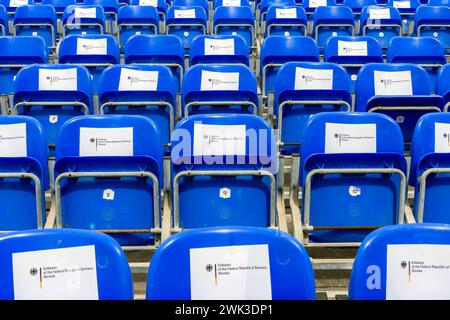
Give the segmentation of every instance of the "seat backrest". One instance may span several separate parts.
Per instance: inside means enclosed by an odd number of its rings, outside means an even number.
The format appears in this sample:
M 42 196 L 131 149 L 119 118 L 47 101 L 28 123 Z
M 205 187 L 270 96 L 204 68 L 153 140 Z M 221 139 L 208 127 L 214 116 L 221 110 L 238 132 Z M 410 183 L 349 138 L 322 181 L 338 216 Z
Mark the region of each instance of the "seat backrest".
M 9 35 L 8 17 L 8 13 L 5 6 L 1 4 L 0 5 L 0 25 L 3 26 L 5 35 Z
M 106 13 L 107 12 L 112 12 L 117 13 L 119 7 L 119 3 L 118 0 L 84 0 L 83 4 L 86 5 L 98 5 L 103 7 Z
M 93 113 L 92 94 L 92 83 L 90 73 L 85 67 L 76 65 L 57 65 L 53 64 L 37 65 L 37 64 L 22 68 L 17 75 L 14 83 L 15 87 L 14 92 L 14 105 L 21 102 L 40 101 L 51 102 L 60 101 L 73 101 L 85 103 L 89 109 L 90 113 Z
M 436 93 L 441 96 L 445 99 L 446 103 L 450 102 L 450 83 L 448 80 L 450 76 L 450 65 L 448 64 L 447 64 L 440 68 L 437 79 L 437 84 Z
M 343 2 L 343 6 L 350 7 L 354 13 L 360 13 L 364 7 L 369 6 L 375 6 L 377 5 L 377 1 L 375 0 L 344 0 Z
M 421 4 L 419 0 L 389 0 L 386 6 L 390 6 L 394 7 L 398 9 L 400 13 L 414 13 L 417 7 L 419 7 Z
M 133 299 L 133 286 L 131 274 L 126 255 L 116 241 L 107 235 L 94 231 L 67 229 L 47 229 L 9 233 L 0 236 L 0 299 L 12 299 L 21 300 L 25 299 L 66 300 L 81 299 L 92 300 L 96 299 L 109 300 Z
M 428 64 L 446 64 L 445 52 L 441 43 L 438 39 L 431 37 L 393 37 L 390 41 L 390 43 L 386 53 L 387 61 L 389 63 L 405 63 Z
M 425 95 L 427 96 L 431 94 L 431 88 L 428 74 L 422 67 L 412 64 L 396 64 L 370 63 L 363 66 L 359 71 L 356 86 L 356 111 L 365 111 L 369 100 L 375 96 L 402 96 Z
M 350 78 L 347 72 L 340 66 L 334 63 L 320 62 L 288 62 L 278 70 L 275 87 L 275 101 L 277 105 L 284 101 L 299 100 L 343 101 L 347 102 L 350 107 L 353 101 L 350 94 Z
M 106 17 L 105 12 L 102 6 L 96 5 L 69 5 L 64 9 L 63 18 L 63 24 L 90 24 L 94 23 L 102 25 L 105 29 L 105 23 Z
M 432 6 L 424 5 L 418 7 L 414 16 L 414 25 L 415 35 L 418 31 L 418 28 L 422 25 L 438 25 L 436 26 L 444 25 L 448 25 L 450 20 L 450 7 L 444 6 Z
M 44 39 L 40 37 L 28 36 L 7 36 L 5 37 L 0 37 L 0 46 L 3 50 L 0 50 L 0 65 L 23 65 L 37 63 L 48 63 L 48 51 Z
M 116 39 L 110 35 L 75 35 L 69 35 L 61 40 L 58 53 L 59 61 L 61 63 L 85 63 L 116 64 L 120 62 L 119 48 Z
M 174 105 L 176 97 L 176 81 L 169 68 L 161 65 L 115 65 L 109 67 L 103 71 L 100 79 L 99 90 L 99 98 L 100 104 L 111 101 L 113 102 L 124 101 L 132 102 L 135 101 L 165 101 Z
M 240 227 L 226 227 L 224 228 L 207 228 L 187 231 L 175 235 L 160 246 L 152 259 L 147 284 L 147 299 L 179 299 L 186 300 L 211 299 L 256 300 L 279 299 L 291 300 L 315 299 L 315 287 L 313 270 L 308 254 L 302 245 L 293 237 L 281 231 L 260 228 Z M 241 268 L 246 270 L 231 269 L 227 272 L 227 268 Z
M 55 8 L 51 5 L 39 4 L 41 5 L 33 5 L 21 6 L 16 9 L 14 17 L 14 24 L 39 23 L 43 23 L 50 24 L 54 27 L 54 31 L 56 34 L 56 20 L 57 20 Z
M 234 36 L 219 36 L 201 35 L 194 38 L 190 51 L 189 57 L 190 59 L 190 66 L 201 63 L 241 63 L 249 66 L 249 51 L 244 39 L 238 35 Z
M 261 59 L 261 67 L 267 64 L 272 63 L 276 64 L 280 63 L 282 64 L 289 61 L 319 61 L 319 50 L 315 41 L 311 37 L 301 36 L 295 36 L 289 37 L 274 35 L 266 38 L 263 42 L 261 48 L 260 61 Z
M 266 12 L 267 12 L 268 8 L 275 5 L 282 6 L 295 6 L 295 1 L 293 0 L 262 0 L 260 6 L 260 13 L 262 14 Z
M 450 7 L 450 1 L 448 0 L 429 0 L 428 2 L 428 6 L 445 6 Z
M 215 0 L 213 8 L 215 9 L 220 6 L 235 6 L 239 7 L 240 6 L 244 6 L 251 7 L 249 0 Z
M 380 25 L 387 24 L 402 25 L 402 21 L 399 10 L 397 8 L 386 6 L 380 6 L 373 5 L 362 8 L 361 15 L 360 22 L 361 26 L 370 25 Z
M 399 300 L 406 299 L 410 300 L 433 299 L 449 299 L 450 295 L 447 283 L 448 272 L 446 268 L 450 254 L 450 226 L 443 224 L 419 223 L 421 224 L 407 224 L 384 227 L 369 234 L 362 243 L 355 258 L 350 279 L 349 298 L 355 300 Z
M 189 7 L 198 6 L 202 7 L 205 11 L 207 14 L 209 10 L 209 9 L 207 0 L 174 0 L 173 2 L 173 6 L 182 6 Z
M 225 6 L 221 6 L 214 9 L 213 24 L 215 26 L 219 24 L 241 24 L 254 25 L 254 14 L 251 7 L 244 6 L 238 7 Z
M 56 12 L 59 13 L 63 12 L 67 6 L 72 5 L 76 5 L 76 0 L 42 0 L 42 4 L 46 4 L 51 5 L 55 8 Z
M 32 5 L 34 4 L 34 0 L 0 0 L 0 4 L 4 5 L 6 8 L 8 12 L 14 12 L 17 7 L 25 5 Z
M 320 6 L 314 11 L 313 22 L 315 26 L 322 24 L 340 24 L 353 25 L 355 24 L 353 11 L 349 7 L 341 6 Z
M 182 25 L 197 24 L 206 25 L 207 21 L 208 21 L 207 14 L 204 8 L 200 6 L 194 6 L 190 7 L 186 6 L 172 6 L 167 10 L 166 17 L 166 25 L 178 25 L 176 24 Z
M 131 36 L 125 48 L 125 56 L 124 60 L 126 64 L 135 63 L 176 63 L 184 67 L 184 49 L 183 44 L 180 38 L 174 35 L 141 35 Z
M 48 147 L 45 135 L 42 127 L 36 119 L 24 116 L 10 116 L 0 116 L 0 126 L 2 133 L 2 147 L 0 150 L 0 162 L 6 158 L 15 158 L 14 161 L 18 166 L 30 166 L 29 171 L 37 175 L 42 184 L 43 190 L 49 189 L 48 160 Z M 24 159 L 31 159 L 33 163 L 31 167 L 29 163 L 23 163 Z M 3 166 L 2 171 L 7 172 L 7 166 Z
M 266 121 L 259 116 L 247 114 L 218 114 L 192 115 L 185 118 L 178 123 L 171 137 L 171 159 L 174 177 L 178 171 L 191 170 L 202 170 L 202 168 L 209 170 L 232 170 L 237 168 L 250 170 L 265 169 L 275 174 L 276 170 L 276 139 L 274 131 Z M 214 141 L 208 140 L 213 136 L 220 137 Z M 225 141 L 232 135 L 232 141 Z M 229 160 L 224 158 L 232 156 Z
M 129 24 L 138 23 L 159 25 L 159 18 L 157 8 L 152 6 L 146 6 L 126 5 L 128 6 L 123 6 L 119 8 L 118 13 L 118 17 L 117 21 L 118 25 L 123 24 Z
M 337 5 L 335 0 L 305 0 L 302 2 L 302 6 L 307 9 L 310 8 L 317 8 L 321 6 L 335 6 Z
M 324 51 L 324 61 L 345 64 L 363 64 L 372 62 L 383 63 L 382 50 L 378 41 L 372 37 L 364 36 L 349 37 L 345 36 L 338 36 L 336 37 L 331 37 L 328 41 Z
M 301 24 L 306 25 L 307 19 L 306 13 L 303 7 L 299 6 L 289 6 L 273 5 L 268 8 L 266 18 L 266 25 L 268 26 L 273 23 L 282 24 L 280 23 L 287 24 Z

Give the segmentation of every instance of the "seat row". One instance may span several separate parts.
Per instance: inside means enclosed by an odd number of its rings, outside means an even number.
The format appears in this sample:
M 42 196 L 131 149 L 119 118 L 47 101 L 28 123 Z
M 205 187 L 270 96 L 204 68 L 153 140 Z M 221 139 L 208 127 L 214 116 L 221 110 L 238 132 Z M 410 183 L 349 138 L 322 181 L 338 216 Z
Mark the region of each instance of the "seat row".
M 258 228 L 228 227 L 192 230 L 173 236 L 158 249 L 153 257 L 149 268 L 146 289 L 146 299 L 155 300 L 311 300 L 316 298 L 313 268 L 306 250 L 297 240 L 283 232 Z M 133 284 L 127 258 L 117 242 L 102 233 L 69 229 L 16 232 L 0 236 L 0 300 L 66 299 L 101 300 L 118 300 L 133 299 Z M 444 272 L 448 262 L 450 242 L 450 229 L 448 225 L 432 224 L 417 224 L 386 227 L 373 232 L 365 239 L 356 256 L 349 284 L 349 298 L 355 300 L 445 300 L 450 298 Z M 429 266 L 439 270 L 432 272 L 416 272 Z

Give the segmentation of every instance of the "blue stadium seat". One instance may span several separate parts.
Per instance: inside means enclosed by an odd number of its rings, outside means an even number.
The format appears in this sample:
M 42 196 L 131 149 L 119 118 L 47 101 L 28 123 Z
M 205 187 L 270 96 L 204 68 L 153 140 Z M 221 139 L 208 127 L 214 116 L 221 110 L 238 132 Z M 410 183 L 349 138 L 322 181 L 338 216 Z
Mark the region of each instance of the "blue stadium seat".
M 190 66 L 197 64 L 207 63 L 211 63 L 215 64 L 219 63 L 240 63 L 249 66 L 249 51 L 243 38 L 239 36 L 208 36 L 204 35 L 202 36 L 197 36 L 193 41 L 193 45 L 190 51 Z
M 107 29 L 106 31 L 111 34 L 116 35 L 117 19 L 118 10 L 120 6 L 118 0 L 84 0 L 83 4 L 86 5 L 98 5 L 104 8 L 106 19 Z M 109 29 L 108 31 L 108 27 L 109 25 Z
M 286 62 L 300 61 L 319 62 L 319 51 L 315 42 L 312 38 L 304 36 L 294 36 L 290 37 L 278 36 L 270 36 L 265 39 L 261 45 L 260 60 L 261 65 L 260 69 L 262 85 L 262 94 L 266 96 L 275 90 L 275 80 L 278 69 Z
M 388 6 L 397 8 L 403 20 L 403 30 L 405 35 L 409 35 L 412 31 L 412 28 L 414 20 L 414 15 L 417 8 L 421 5 L 420 0 L 388 0 L 387 4 Z
M 387 49 L 390 39 L 395 36 L 401 36 L 403 33 L 403 23 L 399 12 L 397 8 L 384 6 L 367 6 L 369 7 L 364 7 L 361 13 L 360 24 L 360 35 L 373 37 L 378 40 L 384 52 Z
M 0 281 L 2 290 L 0 290 L 0 300 L 75 300 L 79 299 L 88 300 L 133 300 L 133 285 L 132 278 L 126 255 L 117 243 L 112 238 L 97 232 L 82 230 L 61 230 L 49 229 L 47 230 L 35 230 L 10 233 L 0 236 Z M 78 278 L 78 283 L 72 278 L 61 286 L 55 286 L 50 276 L 45 278 L 45 269 L 49 264 L 57 269 L 78 266 L 84 267 L 84 272 L 88 273 L 90 268 L 94 268 L 95 275 L 89 274 Z M 30 265 L 34 262 L 40 261 L 39 265 Z M 43 286 L 41 290 L 39 285 L 40 279 Z M 37 267 L 42 274 L 38 275 Z M 36 273 L 29 272 L 34 269 Z M 53 290 L 48 290 L 49 285 Z M 95 285 L 91 282 L 96 281 Z
M 449 7 L 450 5 L 450 1 L 448 0 L 429 0 L 427 4 L 430 6 L 445 6 Z
M 131 0 L 131 1 L 130 5 L 139 6 L 152 6 L 157 8 L 158 13 L 160 17 L 160 21 L 165 24 L 166 11 L 167 13 L 168 6 L 167 2 L 164 0 Z
M 34 0 L 0 0 L 0 4 L 4 6 L 5 6 L 6 9 L 8 13 L 8 17 L 11 22 L 13 20 L 15 11 L 17 7 L 25 5 L 32 5 L 34 4 Z
M 38 120 L 43 129 L 50 148 L 50 156 L 54 156 L 54 149 L 58 134 L 61 127 L 66 121 L 76 116 L 93 113 L 91 76 L 85 67 L 74 65 L 33 65 L 22 68 L 16 75 L 12 114 L 24 115 L 32 117 Z
M 14 90 L 14 77 L 21 68 L 27 65 L 37 63 L 39 64 L 48 63 L 48 52 L 44 40 L 40 37 L 20 36 L 8 37 L 0 37 L 0 63 L 0 95 L 4 95 L 13 94 Z
M 44 40 L 50 54 L 56 46 L 57 18 L 54 7 L 50 5 L 40 5 L 31 5 L 18 7 L 15 13 L 13 23 L 13 32 L 14 36 L 41 36 Z
M 412 268 L 421 269 L 420 262 L 425 262 L 425 267 L 429 263 L 436 267 L 435 271 L 439 276 L 439 269 L 440 261 L 446 261 L 448 254 L 447 248 L 450 243 L 450 226 L 443 224 L 433 224 L 411 224 L 385 227 L 370 234 L 361 245 L 355 259 L 350 279 L 349 292 L 349 298 L 353 300 L 397 300 L 448 299 L 448 288 L 447 281 L 437 282 L 427 278 L 423 273 L 414 272 Z
M 311 20 L 315 11 L 317 7 L 322 6 L 328 6 L 328 7 L 332 6 L 336 6 L 337 4 L 335 0 L 303 0 L 302 5 L 306 12 L 309 20 Z
M 181 84 L 184 72 L 184 50 L 182 41 L 179 37 L 172 35 L 160 35 L 156 36 L 142 35 L 135 35 L 129 39 L 128 43 L 125 49 L 125 56 L 124 60 L 126 64 L 159 64 L 164 65 L 170 68 L 174 76 L 177 80 L 177 92 L 181 92 Z
M 354 13 L 355 15 L 355 19 L 359 17 L 363 8 L 367 6 L 375 6 L 377 5 L 377 1 L 375 0 L 344 0 L 343 2 L 343 6 L 350 7 Z
M 217 113 L 248 113 L 259 114 L 256 78 L 250 68 L 244 65 L 238 64 L 198 64 L 188 69 L 183 78 L 182 95 L 182 100 L 184 115 L 185 117 L 192 114 Z
M 42 0 L 42 4 L 48 5 L 52 5 L 53 6 L 58 17 L 59 18 L 61 18 L 66 8 L 67 7 L 71 5 L 76 5 L 76 0 Z
M 130 37 L 137 34 L 147 34 L 154 35 L 158 34 L 159 24 L 159 15 L 156 7 L 148 6 L 140 6 L 128 5 L 120 8 L 118 12 L 118 19 L 117 24 L 119 44 L 121 51 L 123 51 Z
M 114 37 L 110 35 L 88 35 L 84 36 L 80 35 L 71 35 L 66 37 L 60 42 L 59 51 L 59 63 L 66 64 L 78 64 L 86 66 L 90 72 L 93 78 L 93 93 L 97 95 L 100 75 L 105 68 L 111 65 L 120 63 L 119 47 Z
M 337 63 L 346 69 L 351 78 L 351 85 L 350 92 L 354 95 L 358 72 L 363 65 L 367 63 L 382 63 L 383 61 L 382 50 L 377 40 L 372 37 L 364 36 L 358 36 L 356 37 L 333 37 L 329 39 L 324 51 L 324 61 L 327 62 Z
M 0 174 L 1 178 L 0 189 L 1 213 L 0 220 L 0 231 L 7 231 L 43 228 L 46 217 L 44 192 L 49 188 L 48 168 L 47 161 L 48 156 L 46 139 L 42 128 L 36 120 L 29 117 L 17 116 L 0 116 L 0 127 L 2 138 L 2 147 L 0 153 Z
M 217 113 L 206 115 L 192 115 L 180 121 L 173 132 L 171 140 L 171 149 L 173 209 L 173 227 L 175 232 L 185 229 L 206 227 L 235 225 L 242 226 L 276 227 L 278 223 L 276 213 L 276 141 L 275 132 L 263 118 L 256 115 L 242 114 Z
M 279 6 L 275 5 L 268 8 L 266 18 L 266 24 L 265 35 L 268 36 L 273 35 L 296 36 L 307 36 L 307 19 L 305 10 L 300 6 Z
M 425 36 L 429 36 L 434 37 L 440 40 L 443 46 L 446 51 L 446 55 L 450 55 L 450 7 L 446 6 L 420 6 L 416 11 L 414 23 L 414 34 L 420 37 Z
M 201 7 L 205 10 L 207 18 L 209 19 L 209 9 L 208 0 L 173 0 L 173 6 L 186 7 Z
M 101 34 L 106 33 L 106 26 L 105 24 L 106 18 L 104 10 L 101 6 L 69 5 L 64 11 L 62 25 L 63 37 L 73 34 L 80 34 L 84 35 L 93 34 Z
M 230 7 L 222 6 L 215 9 L 213 19 L 213 34 L 218 35 L 239 35 L 244 38 L 248 47 L 252 48 L 256 45 L 255 24 L 254 15 L 252 9 L 246 6 L 236 7 Z
M 260 31 L 265 30 L 265 25 L 266 17 L 268 9 L 272 6 L 285 6 L 292 7 L 296 6 L 295 0 L 261 0 L 260 6 L 259 13 Z
M 170 135 L 174 127 L 175 119 L 177 119 L 176 98 L 177 81 L 171 72 L 169 68 L 161 65 L 115 65 L 104 70 L 100 79 L 99 90 L 99 110 L 100 114 L 126 114 L 147 116 L 154 121 L 159 130 L 163 144 L 168 144 L 170 139 Z
M 432 93 L 435 93 L 436 83 L 436 79 L 439 68 L 447 63 L 444 49 L 438 39 L 430 37 L 393 37 L 391 41 L 386 53 L 386 62 L 391 63 L 411 63 L 416 64 L 424 68 L 428 72 Z
M 381 226 L 403 223 L 406 186 L 406 160 L 403 155 L 403 141 L 399 126 L 390 118 L 382 114 L 365 113 L 328 112 L 312 116 L 306 124 L 303 134 L 303 141 L 301 145 L 300 183 L 303 188 L 302 222 L 305 242 L 360 242 L 372 230 Z
M 156 245 L 158 229 L 160 232 L 160 194 L 162 186 L 162 145 L 160 133 L 155 123 L 146 117 L 131 115 L 100 115 L 75 117 L 65 123 L 61 128 L 56 147 L 56 159 L 54 173 L 55 179 L 56 223 L 58 228 L 91 229 L 109 233 L 122 245 Z
M 356 32 L 355 27 L 354 15 L 352 11 L 349 7 L 339 6 L 335 6 L 325 7 L 321 6 L 316 9 L 313 16 L 313 27 L 312 36 L 315 40 L 320 50 L 323 51 L 329 39 L 338 36 L 354 36 Z
M 450 107 L 450 83 L 448 80 L 450 76 L 450 65 L 448 64 L 447 64 L 441 68 L 438 74 L 437 78 L 437 82 L 436 93 L 444 98 L 445 104 L 444 111 L 448 111 Z
M 206 12 L 202 7 L 178 7 L 173 6 L 168 9 L 166 16 L 166 24 L 165 28 L 166 34 L 169 34 L 177 36 L 183 41 L 183 45 L 185 49 L 185 53 L 188 54 L 191 47 L 192 41 L 196 36 L 200 35 L 207 34 L 207 24 L 208 20 Z
M 273 110 L 274 116 L 277 120 L 278 137 L 282 145 L 281 150 L 283 154 L 299 154 L 302 141 L 302 131 L 310 117 L 314 114 L 322 112 L 339 111 L 352 111 L 352 100 L 350 92 L 350 79 L 345 69 L 334 63 L 318 62 L 288 62 L 281 67 L 277 73 L 274 100 L 275 101 Z
M 271 290 L 271 299 L 276 300 L 315 300 L 315 286 L 313 269 L 307 252 L 295 238 L 281 231 L 257 228 L 231 227 L 225 228 L 207 228 L 196 230 L 190 230 L 173 236 L 170 241 L 164 243 L 157 251 L 153 257 L 149 268 L 147 286 L 147 299 L 158 300 L 186 300 L 198 298 L 211 299 L 211 294 L 216 294 L 213 289 L 209 292 L 201 292 L 202 296 L 198 297 L 193 285 L 191 276 L 194 272 L 191 262 L 192 250 L 197 250 L 201 254 L 202 249 L 215 253 L 213 248 L 218 247 L 219 253 L 225 253 L 220 257 L 220 262 L 249 263 L 249 259 L 254 259 L 247 250 L 259 250 L 255 253 L 262 252 L 255 259 L 265 259 L 270 266 L 270 283 L 260 291 L 252 294 L 245 292 L 244 288 L 250 289 L 255 284 L 231 284 L 236 291 L 228 290 L 228 296 L 222 296 L 221 299 L 261 299 L 269 286 Z M 239 253 L 240 248 L 244 248 L 241 258 L 237 261 L 233 258 L 233 253 Z M 226 277 L 217 275 L 221 283 L 227 285 Z M 210 281 L 214 282 L 214 272 Z
M 0 34 L 1 36 L 5 36 L 9 35 L 9 31 L 8 14 L 6 10 L 5 6 L 0 4 Z
M 433 114 L 428 114 L 420 118 L 417 124 L 413 135 L 411 153 L 410 185 L 415 186 L 414 212 L 416 221 L 420 223 L 424 222 L 445 223 L 450 224 L 449 203 L 447 195 L 450 188 L 449 180 L 450 156 L 449 142 L 450 114 L 446 113 L 437 113 Z
M 250 1 L 248 0 L 214 0 L 213 7 L 214 11 L 217 7 L 222 6 L 238 6 L 236 7 L 242 6 L 251 7 Z
M 424 69 L 416 65 L 410 64 L 385 64 L 371 63 L 362 67 L 358 75 L 356 86 L 356 105 L 355 110 L 361 112 L 375 112 L 387 115 L 396 121 L 399 125 L 403 134 L 406 150 L 411 141 L 413 130 L 419 118 L 426 113 L 442 111 L 444 106 L 443 99 L 438 96 L 432 96 L 430 83 L 428 74 Z

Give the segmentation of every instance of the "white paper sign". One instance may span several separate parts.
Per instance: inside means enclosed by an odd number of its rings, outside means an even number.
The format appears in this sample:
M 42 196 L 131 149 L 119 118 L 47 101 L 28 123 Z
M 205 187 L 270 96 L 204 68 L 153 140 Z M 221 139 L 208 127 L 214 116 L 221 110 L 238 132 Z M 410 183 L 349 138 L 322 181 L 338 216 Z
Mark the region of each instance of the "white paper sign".
M 79 153 L 80 156 L 133 156 L 133 127 L 115 128 L 93 128 L 81 127 L 80 130 Z
M 239 72 L 212 72 L 204 70 L 203 69 L 201 79 L 201 91 L 227 90 L 231 90 L 235 91 L 239 89 Z
M 28 0 L 11 0 L 10 3 L 9 7 L 18 7 L 24 5 L 28 5 Z
M 75 18 L 96 18 L 96 9 L 95 7 L 91 8 L 87 8 L 77 7 L 75 9 Z
M 346 41 L 338 40 L 338 56 L 368 56 L 367 41 L 355 41 L 357 42 L 350 41 Z
M 427 300 L 450 299 L 450 245 L 410 244 L 412 245 L 387 245 L 386 280 L 386 300 Z
M 311 69 L 296 67 L 295 80 L 295 90 L 309 90 L 332 89 L 333 87 L 333 70 L 321 69 Z
M 223 6 L 241 6 L 241 1 L 239 0 L 223 0 L 222 5 Z
M 234 39 L 215 39 L 205 38 L 204 49 L 204 54 L 207 55 L 234 55 L 235 53 Z
M 390 95 L 409 96 L 413 94 L 412 88 L 411 71 L 400 71 L 390 72 L 380 71 L 374 70 L 374 77 L 375 95 Z
M 15 253 L 12 254 L 14 290 L 14 299 L 19 300 L 76 300 L 80 299 L 87 300 L 98 300 L 98 290 L 95 251 L 95 246 L 86 246 L 45 250 Z
M 15 124 L 6 124 L 0 125 L 0 157 L 27 157 L 27 142 L 26 127 L 26 123 L 19 123 Z
M 437 153 L 450 153 L 450 123 L 435 123 L 435 144 L 434 151 Z
M 194 151 L 193 149 L 194 156 L 215 155 L 245 155 L 246 149 L 246 125 L 206 125 L 208 124 L 195 123 L 194 126 Z
M 297 12 L 296 8 L 289 8 L 285 9 L 281 8 L 276 8 L 276 18 L 279 19 L 296 19 L 297 17 Z
M 196 18 L 195 9 L 189 9 L 187 10 L 174 10 L 174 17 L 178 19 L 179 18 L 183 19 L 190 18 Z
M 325 130 L 325 153 L 376 153 L 376 124 L 356 124 L 326 123 Z
M 393 1 L 393 7 L 398 8 L 411 8 L 411 6 L 410 1 Z
M 310 8 L 315 8 L 321 6 L 327 6 L 327 0 L 310 0 L 309 5 Z
M 377 9 L 369 8 L 369 19 L 373 19 L 371 20 L 378 19 L 390 19 L 390 11 L 387 7 L 387 9 Z
M 158 1 L 156 0 L 139 0 L 139 5 L 142 6 L 150 6 L 157 7 Z
M 242 246 L 231 246 L 190 249 L 190 268 L 191 300 L 271 300 L 272 296 L 268 245 L 244 245 Z
M 51 90 L 60 91 L 77 91 L 77 68 L 63 69 L 49 69 L 39 68 L 39 79 L 38 90 L 47 91 Z
M 106 38 L 98 39 L 94 39 L 78 38 L 77 41 L 77 54 L 84 55 L 105 55 L 107 52 L 107 40 Z
M 130 69 L 126 68 L 122 68 L 121 71 L 118 91 L 153 91 L 157 90 L 159 71 L 147 71 Z

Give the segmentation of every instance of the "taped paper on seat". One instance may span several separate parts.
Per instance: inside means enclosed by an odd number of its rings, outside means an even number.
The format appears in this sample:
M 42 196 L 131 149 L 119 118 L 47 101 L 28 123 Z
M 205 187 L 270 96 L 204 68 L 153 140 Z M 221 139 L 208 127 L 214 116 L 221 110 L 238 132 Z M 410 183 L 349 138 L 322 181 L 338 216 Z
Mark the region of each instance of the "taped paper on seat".
M 27 157 L 27 144 L 26 123 L 18 123 L 16 124 L 6 124 L 0 125 L 0 157 Z
M 338 40 L 338 56 L 368 56 L 367 41 L 355 41 L 357 42 L 350 41 L 346 41 Z
M 201 77 L 201 86 L 200 90 L 204 91 L 225 90 L 230 90 L 237 91 L 239 88 L 239 72 L 212 72 L 204 70 L 203 69 Z
M 155 91 L 157 90 L 159 71 L 147 71 L 130 69 L 126 68 L 122 68 L 121 71 L 118 91 Z
M 195 9 L 190 9 L 186 10 L 174 10 L 174 17 L 176 18 L 180 18 L 184 19 L 189 18 L 196 18 L 196 16 Z
M 393 1 L 393 7 L 398 8 L 411 8 L 411 6 L 410 1 Z
M 437 153 L 450 153 L 450 124 L 448 123 L 435 123 L 435 140 L 434 138 L 435 144 L 434 151 Z
M 28 0 L 11 0 L 9 6 L 12 7 L 18 7 L 24 5 L 28 5 Z
M 241 246 L 228 246 L 190 249 L 190 268 L 191 300 L 268 300 L 272 299 L 269 256 L 268 245 L 245 245 Z
M 158 1 L 156 0 L 139 0 L 139 5 L 142 6 L 150 6 L 157 7 Z
M 103 55 L 107 54 L 107 40 L 106 38 L 100 39 L 94 39 L 78 38 L 77 41 L 77 54 L 84 55 Z
M 450 245 L 409 244 L 404 245 L 387 245 L 386 280 L 386 300 L 450 300 Z
M 207 55 L 234 55 L 235 53 L 235 48 L 234 39 L 213 39 L 205 38 L 204 50 L 204 54 Z
M 95 250 L 95 245 L 66 248 L 14 253 L 12 254 L 14 295 L 14 299 L 19 300 L 98 300 L 98 289 Z
M 209 125 L 198 123 L 194 123 L 194 148 L 193 150 L 194 156 L 215 155 L 246 155 L 246 125 Z
M 241 0 L 223 0 L 222 5 L 225 6 L 241 6 Z
M 77 91 L 77 68 L 63 69 L 43 69 L 42 67 L 39 71 L 39 80 L 38 89 L 44 91 L 48 90 L 55 91 Z
M 373 19 L 371 20 L 378 19 L 390 19 L 390 11 L 388 8 L 384 9 L 377 9 L 369 8 L 369 19 Z
M 93 128 L 81 127 L 80 130 L 79 153 L 80 156 L 133 156 L 133 127 L 115 128 Z
M 390 95 L 405 96 L 409 96 L 413 94 L 412 87 L 411 71 L 400 71 L 390 72 L 380 71 L 374 70 L 374 79 L 375 95 Z
M 325 153 L 376 153 L 376 124 L 356 124 L 326 123 L 325 128 Z
M 276 18 L 279 19 L 296 19 L 297 17 L 297 12 L 296 8 L 289 8 L 285 9 L 281 8 L 276 8 Z
M 333 89 L 333 70 L 321 69 L 311 69 L 296 67 L 295 82 L 295 90 L 310 90 Z
M 75 9 L 75 18 L 96 18 L 96 9 L 95 7 L 91 8 L 87 8 L 77 7 Z
M 311 0 L 309 3 L 309 7 L 314 8 L 321 6 L 327 6 L 327 0 Z

